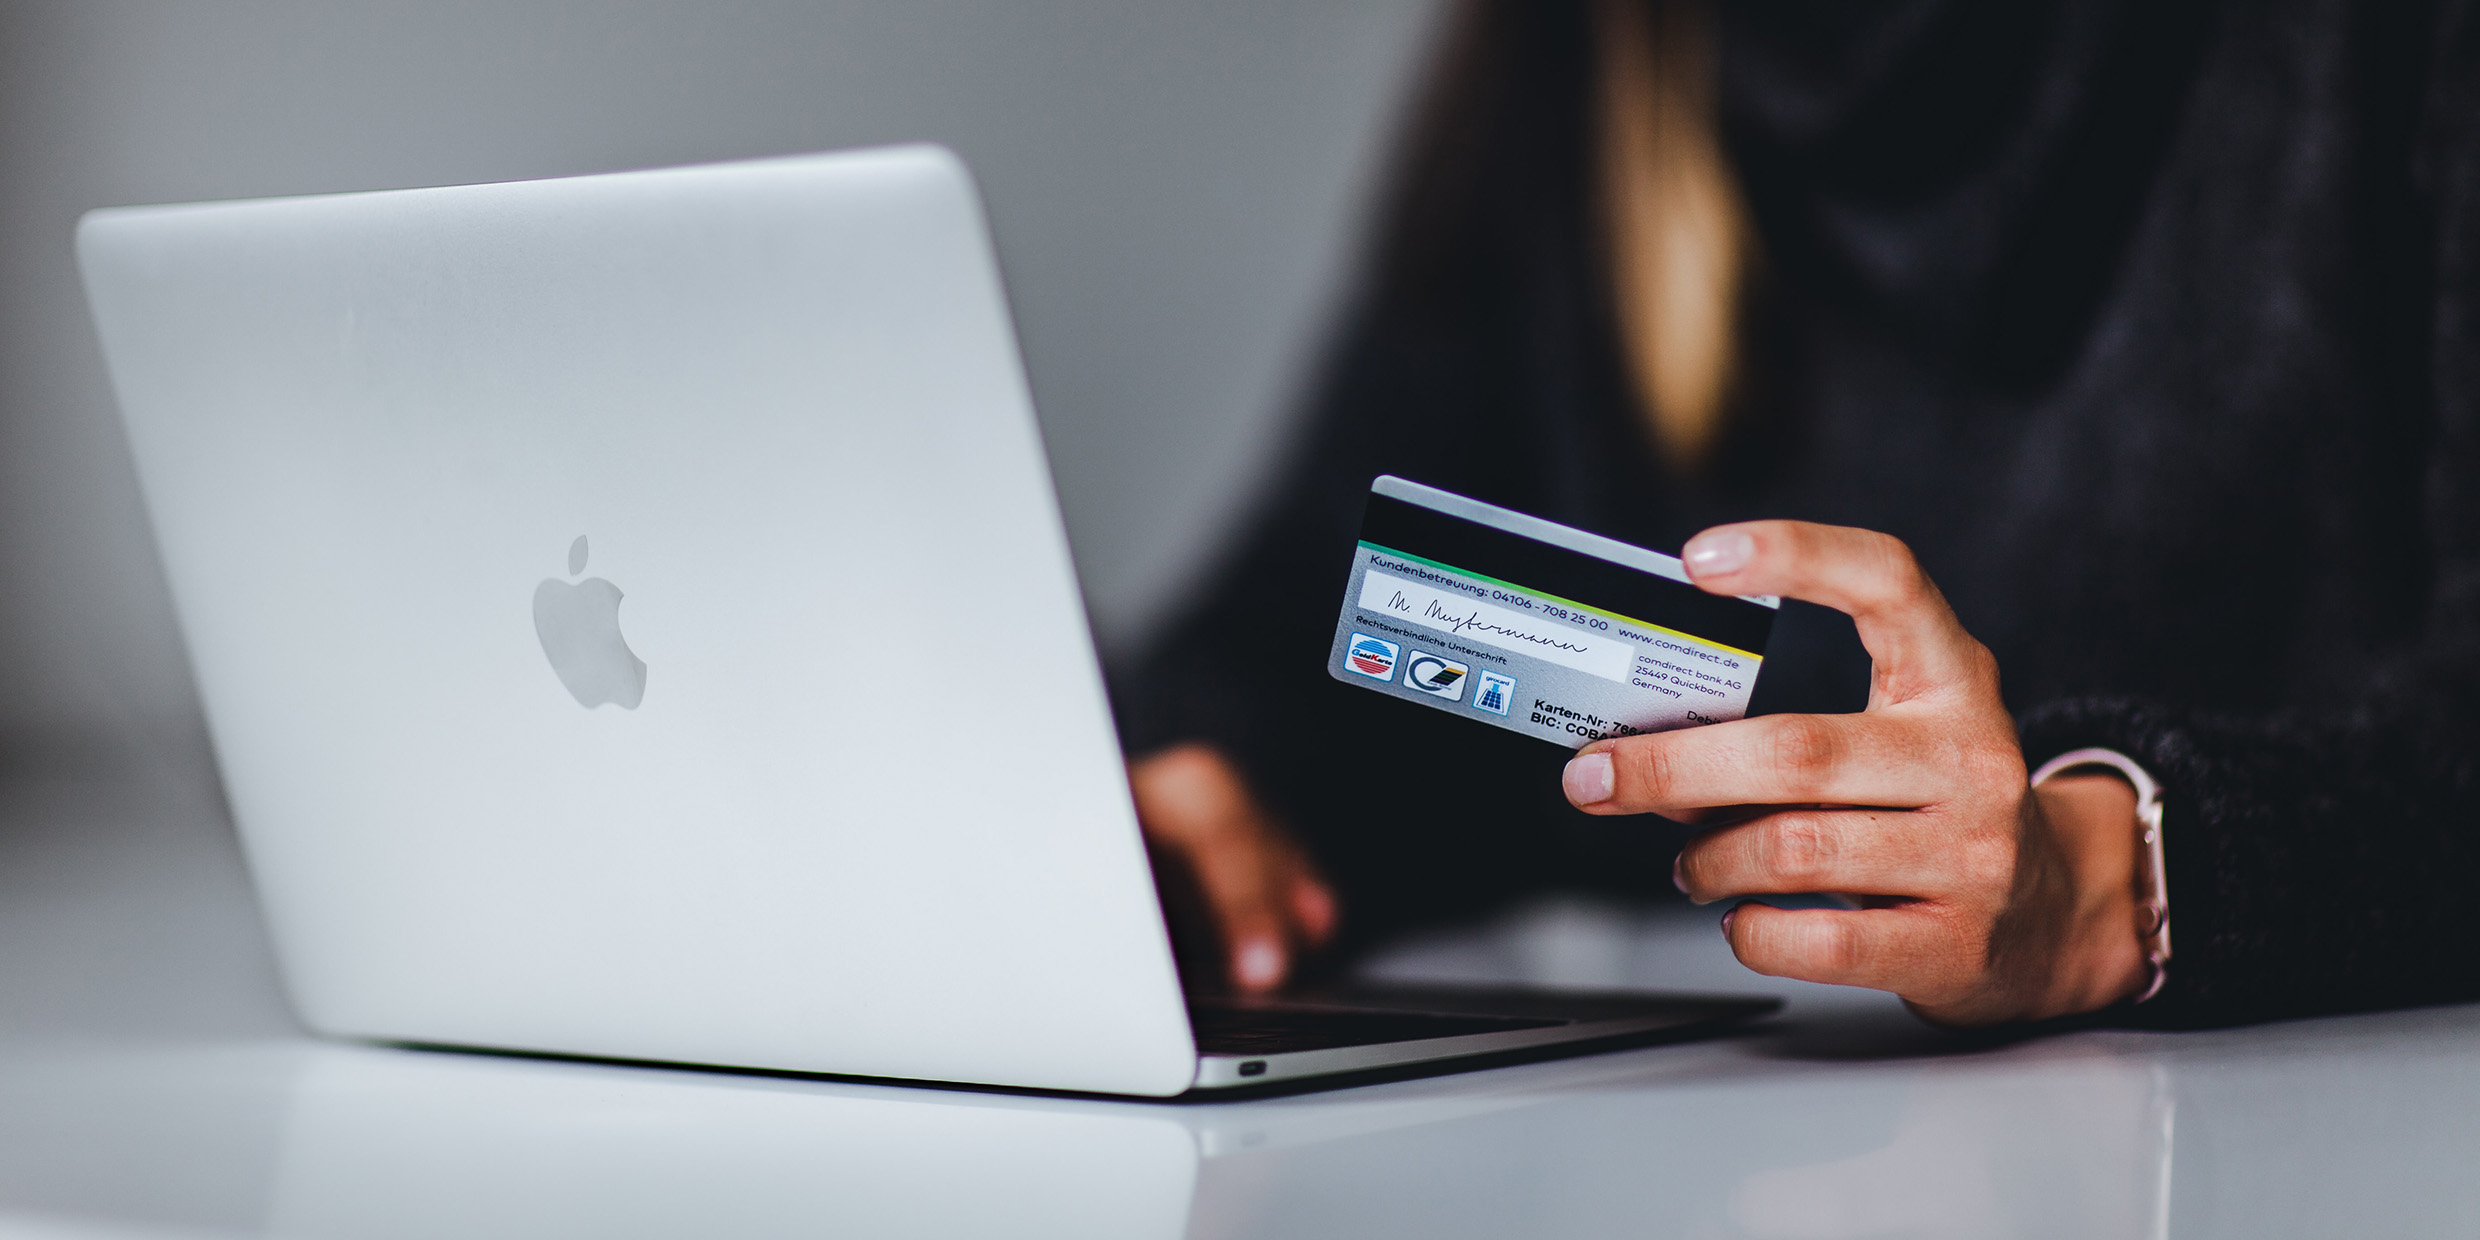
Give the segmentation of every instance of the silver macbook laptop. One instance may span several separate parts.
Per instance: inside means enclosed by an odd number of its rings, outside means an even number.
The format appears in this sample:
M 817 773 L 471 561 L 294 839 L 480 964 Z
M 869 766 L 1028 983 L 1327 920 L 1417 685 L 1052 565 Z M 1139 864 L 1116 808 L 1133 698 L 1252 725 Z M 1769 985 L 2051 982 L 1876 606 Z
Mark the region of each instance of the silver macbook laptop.
M 346 1037 L 601 1057 L 1140 1095 L 1169 1095 L 1716 1026 L 1767 1009 L 1765 1001 L 1405 991 L 1236 1007 L 1185 999 L 1139 834 L 986 227 L 968 173 L 946 150 L 917 146 L 568 180 L 96 212 L 81 224 L 78 252 L 233 809 L 293 1001 L 311 1028 Z

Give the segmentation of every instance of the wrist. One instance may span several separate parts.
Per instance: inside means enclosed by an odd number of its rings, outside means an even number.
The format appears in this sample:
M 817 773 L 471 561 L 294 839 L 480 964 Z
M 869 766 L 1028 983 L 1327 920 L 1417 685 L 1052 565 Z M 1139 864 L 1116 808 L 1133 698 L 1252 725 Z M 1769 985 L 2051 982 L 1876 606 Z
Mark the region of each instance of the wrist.
M 2133 787 L 2115 775 L 2078 773 L 2053 776 L 2032 790 L 2059 855 L 2072 895 L 2056 968 L 2045 1004 L 2055 1016 L 2097 1010 L 2135 997 L 2146 990 L 2155 975 L 2143 939 L 2142 842 L 2138 827 L 2139 796 Z

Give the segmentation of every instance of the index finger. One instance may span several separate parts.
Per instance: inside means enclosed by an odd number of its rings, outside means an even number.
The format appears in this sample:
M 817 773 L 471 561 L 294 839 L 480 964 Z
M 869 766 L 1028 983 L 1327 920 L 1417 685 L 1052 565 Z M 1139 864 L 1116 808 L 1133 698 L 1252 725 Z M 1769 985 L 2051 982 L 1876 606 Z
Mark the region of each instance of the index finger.
M 1700 811 L 1747 805 L 1827 804 L 1911 808 L 1936 801 L 1942 787 L 1972 756 L 1897 712 L 1844 715 L 1780 714 L 1595 742 L 1583 748 L 1562 778 L 1573 804 L 1595 814 L 1657 813 L 1681 822 L 1700 819 Z M 1594 756 L 1606 756 L 1607 766 L 1588 763 Z
M 1899 702 L 1934 688 L 1975 678 L 1986 666 L 1986 652 L 1966 631 L 1903 541 L 1876 531 L 1795 521 L 1766 520 L 1715 527 L 1697 535 L 1683 549 L 1682 560 L 1698 587 L 1717 594 L 1786 596 L 1829 606 L 1853 617 L 1861 639 L 1877 666 L 1872 681 L 1872 706 L 1881 696 Z

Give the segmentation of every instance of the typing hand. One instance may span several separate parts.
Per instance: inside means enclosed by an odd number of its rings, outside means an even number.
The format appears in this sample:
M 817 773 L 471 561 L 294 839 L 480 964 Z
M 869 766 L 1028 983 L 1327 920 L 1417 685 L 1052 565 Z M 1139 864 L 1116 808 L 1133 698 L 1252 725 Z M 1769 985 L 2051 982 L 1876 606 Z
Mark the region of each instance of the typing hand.
M 1130 776 L 1141 825 L 1157 853 L 1184 867 L 1200 895 L 1219 937 L 1229 985 L 1246 994 L 1276 990 L 1291 973 L 1299 954 L 1331 939 L 1338 918 L 1335 897 L 1300 847 L 1257 804 L 1238 771 L 1212 747 L 1187 743 L 1131 763 Z
M 1868 707 L 1860 715 L 1774 715 L 1589 745 L 1565 768 L 1569 800 L 1595 814 L 1655 813 L 1690 824 L 1719 823 L 1682 852 L 1675 881 L 1699 903 L 1756 895 L 1825 892 L 1855 896 L 1859 909 L 1790 910 L 1743 903 L 1722 924 L 1736 957 L 1758 973 L 1894 991 L 1925 1019 L 1954 1025 L 2034 1020 L 2099 1009 L 2136 993 L 2150 978 L 2137 930 L 2134 792 L 2111 777 L 2056 778 L 2033 794 L 1991 652 L 1968 634 L 1902 542 L 1872 531 L 1771 520 L 1714 528 L 1690 541 L 1682 556 L 1695 583 L 1714 594 L 1796 596 L 1850 613 L 1875 664 Z

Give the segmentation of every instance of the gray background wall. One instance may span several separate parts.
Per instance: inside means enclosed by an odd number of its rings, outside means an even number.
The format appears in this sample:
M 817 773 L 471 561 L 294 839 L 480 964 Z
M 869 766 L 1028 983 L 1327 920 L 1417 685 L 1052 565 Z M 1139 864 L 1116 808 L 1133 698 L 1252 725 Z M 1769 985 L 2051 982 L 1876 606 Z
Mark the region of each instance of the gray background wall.
M 958 149 L 982 177 L 1085 582 L 1105 644 L 1127 644 L 1157 617 L 1249 494 L 1351 267 L 1360 211 L 1380 171 L 1404 93 L 1438 26 L 1440 1 L 1162 0 L 10 0 L 0 6 L 0 1029 L 264 1029 L 286 1024 L 238 862 L 206 767 L 194 696 L 75 278 L 69 241 L 75 217 L 90 206 L 513 179 L 933 138 Z
M 195 728 L 194 703 L 71 266 L 69 231 L 81 210 L 101 205 L 502 180 L 932 138 L 958 149 L 982 177 L 1082 570 L 1104 642 L 1123 645 L 1143 632 L 1246 496 L 1350 266 L 1358 210 L 1381 166 L 1399 100 L 1435 25 L 1437 0 L 1217 4 L 1194 0 L 502 0 L 13 0 L 0 20 L 0 729 L 178 736 Z

